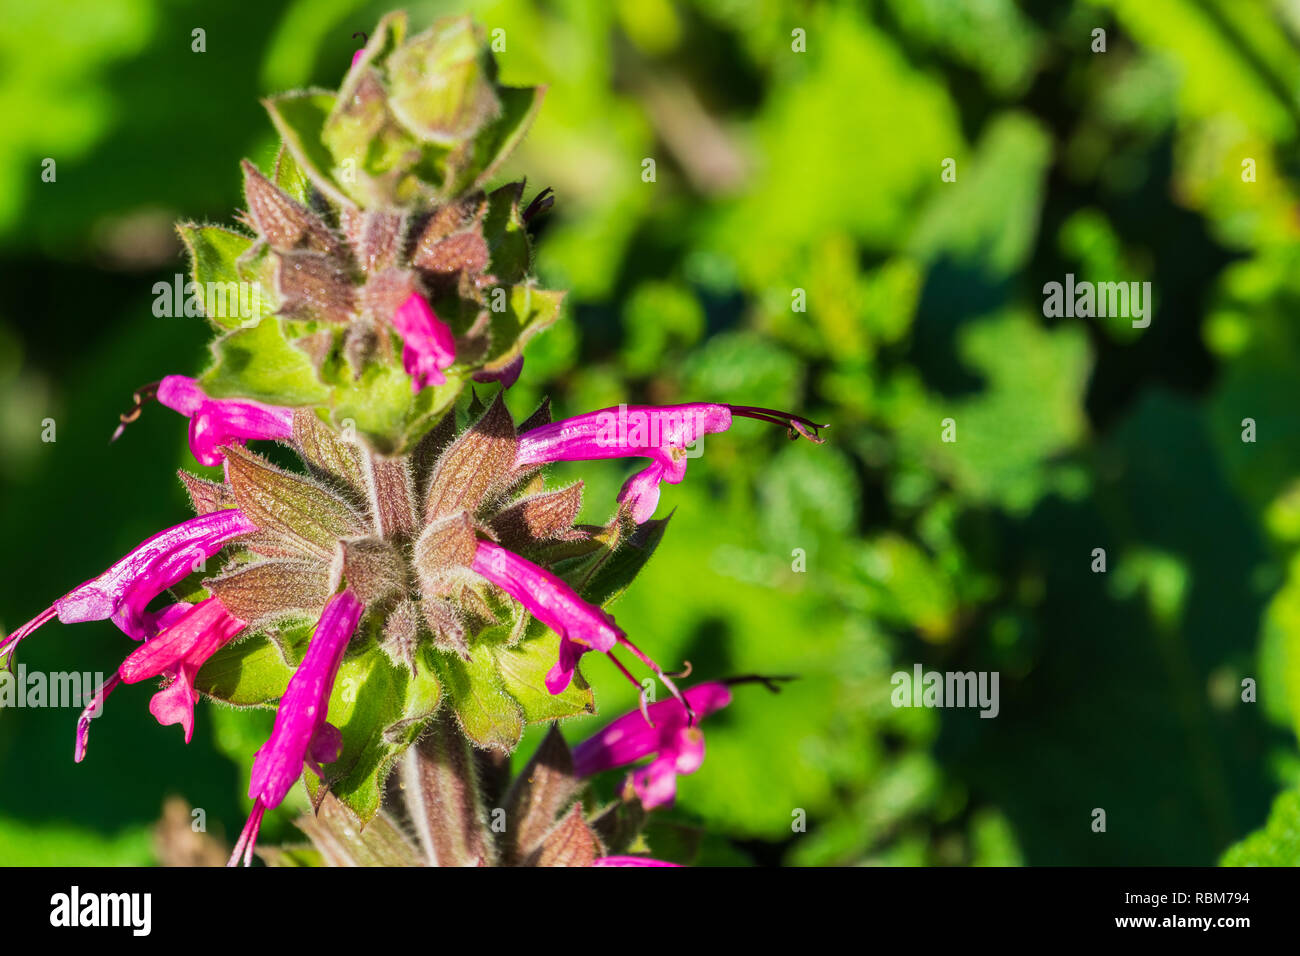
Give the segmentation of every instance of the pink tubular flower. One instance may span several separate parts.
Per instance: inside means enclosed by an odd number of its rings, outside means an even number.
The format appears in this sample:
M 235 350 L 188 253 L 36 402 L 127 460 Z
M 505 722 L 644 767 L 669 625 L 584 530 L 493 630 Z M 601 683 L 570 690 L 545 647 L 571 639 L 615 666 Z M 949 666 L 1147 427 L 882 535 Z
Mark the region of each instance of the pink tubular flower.
M 242 858 L 244 865 L 249 865 L 264 812 L 279 805 L 302 773 L 305 764 L 319 771 L 319 764 L 332 762 L 338 758 L 342 742 L 340 732 L 326 721 L 330 695 L 345 652 L 364 610 L 364 604 L 346 588 L 329 599 L 318 622 L 304 659 L 294 673 L 278 706 L 272 735 L 255 756 L 249 790 L 254 806 L 227 865 L 233 866 Z
M 471 568 L 521 603 L 535 617 L 561 637 L 559 659 L 546 678 L 547 689 L 553 694 L 561 693 L 569 684 L 579 659 L 587 650 L 609 652 L 625 637 L 610 615 L 602 609 L 585 601 L 566 583 L 550 572 L 490 541 L 480 540 Z
M 690 449 L 703 435 L 724 432 L 731 426 L 733 414 L 787 426 L 792 437 L 802 436 L 818 443 L 823 442 L 816 430 L 825 427 L 800 416 L 765 408 L 720 404 L 694 403 L 670 406 L 625 406 L 611 407 L 534 428 L 519 436 L 516 466 L 527 467 L 555 462 L 630 457 L 651 458 L 652 464 L 627 480 L 617 499 L 630 508 L 637 523 L 651 518 L 658 503 L 660 481 L 679 484 L 685 476 Z
M 455 343 L 450 327 L 438 317 L 420 294 L 413 292 L 395 311 L 392 323 L 404 341 L 403 367 L 412 378 L 412 389 L 417 392 L 426 386 L 444 384 L 446 380 L 443 371 L 455 361 Z
M 138 640 L 152 634 L 158 623 L 157 616 L 144 609 L 153 598 L 191 573 L 198 561 L 214 555 L 230 540 L 258 529 L 237 509 L 227 509 L 194 518 L 161 532 L 145 541 L 99 576 L 84 583 L 59 599 L 48 609 L 0 641 L 0 653 L 12 660 L 12 652 L 21 640 L 56 616 L 63 623 L 77 623 L 111 618 L 126 634 Z
M 479 540 L 471 569 L 497 586 L 523 605 L 532 615 L 560 636 L 561 640 L 557 662 L 547 675 L 545 683 L 549 693 L 559 694 L 568 687 L 582 655 L 591 649 L 604 652 L 634 685 L 640 686 L 612 653 L 615 645 L 622 645 L 655 672 L 673 694 L 679 694 L 673 683 L 660 667 L 629 640 L 607 612 L 583 599 L 559 577 L 491 541 Z
M 164 676 L 169 683 L 151 699 L 150 711 L 162 726 L 179 723 L 184 727 L 186 744 L 192 740 L 194 711 L 199 695 L 194 686 L 195 676 L 208 658 L 242 631 L 247 624 L 228 612 L 215 596 L 197 604 L 174 603 L 150 615 L 154 636 L 147 636 L 144 644 L 127 658 L 110 680 L 103 685 L 79 717 L 74 758 L 77 763 L 84 759 L 88 741 L 89 721 L 101 713 L 105 699 L 119 683 L 135 683 L 151 677 Z
M 147 641 L 124 661 L 117 671 L 123 682 L 131 684 L 156 676 L 165 676 L 170 682 L 151 699 L 150 711 L 162 726 L 181 723 L 188 744 L 193 734 L 194 707 L 200 696 L 193 683 L 199 670 L 214 653 L 228 643 L 246 627 L 246 622 L 230 613 L 217 597 L 213 596 L 193 606 L 180 604 L 171 606 L 171 623 L 154 638 Z
M 596 867 L 680 867 L 680 864 L 658 860 L 647 857 L 627 856 L 617 856 L 601 857 L 594 860 L 589 866 Z
M 649 705 L 645 712 L 637 710 L 618 718 L 592 737 L 578 745 L 573 752 L 575 775 L 582 776 L 629 764 L 654 753 L 654 760 L 631 774 L 632 787 L 646 809 L 672 803 L 675 798 L 677 775 L 693 773 L 704 761 L 704 739 L 700 728 L 692 723 L 686 707 L 676 700 L 666 700 Z M 685 692 L 686 704 L 701 718 L 729 704 L 733 696 L 725 683 L 711 682 L 695 686 Z
M 185 376 L 173 375 L 137 390 L 132 410 L 122 415 L 120 423 L 111 440 L 116 440 L 127 425 L 138 417 L 144 404 L 153 399 L 190 419 L 189 442 L 191 451 L 200 463 L 207 466 L 218 466 L 225 459 L 220 446 L 242 444 L 249 440 L 287 440 L 292 437 L 294 410 L 288 407 L 274 406 L 247 399 L 212 399 L 207 397 L 195 379 Z
M 79 763 L 84 759 L 87 746 L 90 720 L 100 715 L 107 697 L 122 680 L 120 672 L 114 672 L 113 676 L 103 685 L 83 710 L 78 721 L 73 759 Z M 156 612 L 145 612 L 143 616 L 146 623 L 147 632 L 142 639 L 147 640 L 178 622 L 193 605 L 186 603 L 173 603 Z M 163 720 L 151 702 L 151 711 L 163 726 L 176 720 Z M 186 743 L 190 742 L 192 734 L 192 703 L 190 721 L 187 727 Z

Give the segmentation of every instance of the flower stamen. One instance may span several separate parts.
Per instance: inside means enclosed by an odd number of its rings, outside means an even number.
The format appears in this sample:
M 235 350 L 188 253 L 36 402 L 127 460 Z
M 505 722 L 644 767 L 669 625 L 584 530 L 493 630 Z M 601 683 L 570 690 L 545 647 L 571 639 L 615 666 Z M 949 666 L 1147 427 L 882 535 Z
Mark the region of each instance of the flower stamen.
M 110 443 L 115 442 L 123 433 L 127 425 L 136 421 L 142 413 L 145 405 L 156 400 L 161 382 L 157 381 L 142 386 L 133 393 L 133 405 L 128 412 L 120 414 L 120 422 L 110 438 Z
M 625 636 L 620 635 L 617 642 L 627 647 L 644 665 L 657 675 L 673 697 L 679 701 L 685 708 L 689 724 L 694 725 L 696 721 L 694 710 L 668 674 L 664 672 L 660 666 Z
M 778 410 L 752 406 L 728 405 L 733 414 L 784 426 L 788 429 L 790 438 L 794 440 L 801 436 L 816 444 L 824 443 L 825 439 L 818 434 L 819 429 L 830 427 L 829 423 L 819 424 L 805 417 Z
M 258 834 L 266 808 L 259 797 L 255 800 L 253 808 L 241 832 L 226 866 L 231 868 L 240 864 L 242 854 L 242 865 L 246 867 L 251 865 L 252 856 Z

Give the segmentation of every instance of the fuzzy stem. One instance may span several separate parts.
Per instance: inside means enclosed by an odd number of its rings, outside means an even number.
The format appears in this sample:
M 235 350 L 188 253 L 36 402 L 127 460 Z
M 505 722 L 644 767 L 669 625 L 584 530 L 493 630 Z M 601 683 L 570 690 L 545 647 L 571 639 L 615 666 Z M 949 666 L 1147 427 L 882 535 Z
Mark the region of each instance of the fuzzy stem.
M 464 866 L 495 865 L 496 848 L 487 823 L 472 745 L 459 729 L 450 713 L 445 709 L 431 723 L 428 731 L 402 758 L 400 769 L 401 792 L 406 810 L 431 866 Z

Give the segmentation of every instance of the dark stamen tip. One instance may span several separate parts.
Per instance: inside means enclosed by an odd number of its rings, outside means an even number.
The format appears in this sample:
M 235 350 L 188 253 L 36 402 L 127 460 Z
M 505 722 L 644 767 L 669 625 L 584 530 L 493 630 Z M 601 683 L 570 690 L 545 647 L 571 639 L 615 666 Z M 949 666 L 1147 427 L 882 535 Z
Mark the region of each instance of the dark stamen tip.
M 781 688 L 778 684 L 798 679 L 797 675 L 771 675 L 751 674 L 722 679 L 721 683 L 730 687 L 750 683 L 757 683 L 763 685 L 769 692 L 779 693 Z
M 124 431 L 126 426 L 137 420 L 142 413 L 144 405 L 156 399 L 161 382 L 152 382 L 141 387 L 133 393 L 133 405 L 128 411 L 119 415 L 119 424 L 110 439 L 110 444 L 116 441 Z
M 803 437 L 817 445 L 826 442 L 818 433 L 819 429 L 831 427 L 827 424 L 817 423 L 805 417 L 788 412 L 760 407 L 735 405 L 729 405 L 728 407 L 734 414 L 786 427 L 791 440 Z

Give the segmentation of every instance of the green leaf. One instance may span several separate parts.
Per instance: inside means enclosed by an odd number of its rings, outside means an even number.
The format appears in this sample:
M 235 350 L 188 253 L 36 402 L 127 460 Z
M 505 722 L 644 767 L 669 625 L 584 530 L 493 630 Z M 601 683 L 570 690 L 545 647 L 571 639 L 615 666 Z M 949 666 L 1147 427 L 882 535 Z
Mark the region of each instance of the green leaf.
M 953 399 L 920 395 L 903 386 L 891 400 L 889 413 L 900 436 L 905 458 L 921 473 L 945 475 L 960 492 L 976 501 L 995 502 L 1012 511 L 1024 512 L 1051 487 L 1048 480 L 1054 473 L 1052 459 L 1084 437 L 1088 426 L 1082 405 L 1092 361 L 1086 335 L 1077 325 L 1045 330 L 1030 315 L 1013 309 L 964 326 L 958 335 L 959 349 L 965 364 L 978 371 L 987 383 L 983 391 Z M 942 422 L 949 417 L 955 422 L 955 441 L 941 441 Z
M 241 295 L 239 285 L 243 280 L 237 260 L 253 246 L 253 238 L 223 227 L 180 224 L 177 229 L 190 255 L 192 279 L 203 292 L 205 315 L 218 326 L 227 329 L 238 328 L 253 317 L 260 318 L 269 313 L 272 300 L 259 285 L 254 293 L 245 291 L 243 298 L 251 302 L 256 294 L 255 315 L 240 314 Z
M 280 648 L 265 634 L 257 634 L 220 649 L 203 666 L 196 677 L 195 686 L 202 693 L 235 706 L 268 706 L 283 696 L 293 670 L 285 660 Z
M 467 158 L 449 160 L 448 182 L 444 190 L 450 194 L 473 188 L 482 188 L 522 140 L 539 112 L 546 89 L 542 87 L 517 88 L 500 86 L 496 91 L 501 105 L 501 114 L 476 135 Z
M 333 178 L 335 169 L 334 158 L 321 139 L 326 121 L 335 108 L 336 96 L 329 91 L 308 90 L 283 94 L 266 99 L 263 103 L 284 143 L 300 170 L 308 176 L 317 189 L 337 203 L 347 206 L 354 205 Z
M 524 183 L 518 182 L 505 185 L 488 195 L 488 205 L 483 224 L 483 236 L 489 247 L 490 258 L 488 271 L 504 284 L 520 283 L 526 276 L 531 263 L 530 241 L 519 208 Z
M 268 316 L 255 326 L 229 332 L 211 345 L 215 363 L 202 377 L 201 382 L 205 392 L 214 397 L 243 397 L 278 405 L 292 406 L 318 404 L 326 401 L 331 393 L 318 380 L 308 357 L 286 340 L 279 320 Z
M 354 379 L 343 364 L 330 371 L 329 376 L 334 385 L 332 419 L 336 426 L 343 427 L 349 422 L 381 453 L 391 455 L 408 450 L 453 405 L 463 386 L 463 380 L 456 372 L 448 370 L 446 384 L 421 389 L 418 393 L 412 391 L 411 378 L 400 368 L 378 365 L 369 366 L 359 379 Z
M 438 669 L 461 730 L 480 748 L 497 750 L 508 754 L 514 749 L 523 733 L 525 718 L 523 708 L 507 690 L 493 649 L 482 641 L 475 648 L 468 662 L 451 653 L 437 655 Z
M 394 116 L 377 75 L 372 72 L 363 71 L 350 74 L 321 132 L 321 141 L 333 156 L 334 168 L 348 171 L 341 179 L 342 186 L 360 205 L 390 207 L 410 202 L 423 190 L 415 168 L 422 158 L 420 143 Z
M 1222 866 L 1278 866 L 1293 867 L 1300 866 L 1300 791 L 1292 790 L 1283 793 L 1275 800 L 1265 827 L 1226 850 L 1220 862 Z
M 272 181 L 290 196 L 305 206 L 310 207 L 312 186 L 311 181 L 286 145 L 282 144 L 278 152 Z
M 491 331 L 491 343 L 487 359 L 482 366 L 484 370 L 495 371 L 504 367 L 521 354 L 528 340 L 554 323 L 558 319 L 565 292 L 538 289 L 529 284 L 510 286 L 505 297 L 505 308 L 500 311 L 490 311 Z M 493 304 L 500 289 L 491 289 L 488 294 L 489 305 Z
M 627 588 L 647 563 L 662 540 L 672 515 L 666 518 L 646 521 L 620 546 L 600 558 L 593 569 L 589 571 L 580 590 L 585 598 L 604 607 L 617 599 Z
M 557 661 L 560 639 L 554 632 L 547 630 L 542 635 L 522 641 L 514 647 L 498 646 L 494 651 L 503 689 L 522 707 L 524 719 L 528 724 L 561 719 L 581 714 L 594 714 L 596 710 L 594 693 L 578 673 L 563 693 L 552 695 L 545 685 L 545 676 Z

